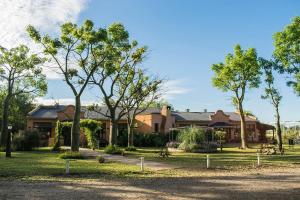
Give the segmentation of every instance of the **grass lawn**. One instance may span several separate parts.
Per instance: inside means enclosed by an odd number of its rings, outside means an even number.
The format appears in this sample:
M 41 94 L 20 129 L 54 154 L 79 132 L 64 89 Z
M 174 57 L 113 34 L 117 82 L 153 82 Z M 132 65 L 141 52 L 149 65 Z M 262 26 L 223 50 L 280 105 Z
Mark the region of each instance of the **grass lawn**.
M 179 167 L 198 168 L 206 168 L 206 153 L 171 153 L 171 156 L 168 158 L 162 158 L 158 156 L 159 148 L 140 148 L 134 152 L 127 152 L 128 157 L 145 157 L 145 160 L 149 160 L 168 163 L 173 164 Z M 231 147 L 223 148 L 223 152 L 215 153 L 210 153 L 211 163 L 213 167 L 220 168 L 237 168 L 252 167 L 256 165 L 257 161 L 257 149 L 253 145 L 251 149 L 243 150 L 235 147 Z M 277 155 L 261 155 L 261 161 L 263 165 L 272 166 L 287 166 L 291 167 L 296 166 L 300 167 L 300 145 L 295 145 L 294 149 L 288 149 L 288 147 L 285 147 L 285 156 Z
M 26 178 L 31 177 L 42 177 L 46 176 L 51 177 L 59 177 L 65 175 L 65 170 L 66 164 L 65 160 L 58 158 L 59 153 L 53 153 L 47 148 L 43 148 L 35 151 L 27 152 L 13 152 L 12 158 L 5 158 L 5 153 L 0 151 L 0 178 L 3 177 L 5 178 L 14 177 Z M 130 176 L 139 173 L 139 167 L 135 166 L 127 165 L 119 163 L 111 162 L 99 164 L 95 159 L 86 159 L 82 160 L 75 160 L 70 162 L 70 170 L 71 174 L 77 174 L 81 176 L 87 176 L 91 175 L 94 177 L 113 176 L 117 177 L 122 176 Z
M 175 176 L 179 177 L 190 176 L 200 176 L 198 172 L 206 173 L 206 154 L 198 153 L 172 153 L 169 158 L 162 158 L 158 157 L 159 148 L 140 148 L 134 152 L 126 152 L 126 156 L 136 158 L 144 156 L 146 160 L 150 160 L 159 162 L 163 162 L 174 165 L 180 169 L 156 171 L 147 170 L 143 173 L 139 171 L 139 166 L 125 164 L 114 162 L 110 162 L 99 164 L 96 159 L 88 159 L 71 161 L 71 166 L 70 171 L 74 178 L 84 178 L 123 177 L 123 178 L 130 177 L 144 178 L 147 177 L 166 177 Z M 58 158 L 59 153 L 53 153 L 47 148 L 41 148 L 34 151 L 28 152 L 13 152 L 13 158 L 5 158 L 4 152 L 0 152 L 0 178 L 2 178 L 40 179 L 40 177 L 44 177 L 56 179 L 65 178 L 65 160 Z M 240 149 L 231 147 L 232 148 L 224 148 L 222 153 L 214 153 L 210 154 L 212 167 L 220 169 L 248 169 L 250 168 L 255 169 L 256 165 L 256 149 L 249 149 L 245 151 Z M 300 166 L 300 145 L 296 145 L 294 149 L 290 150 L 286 150 L 286 155 L 282 156 L 278 155 L 262 155 L 261 158 L 263 166 L 276 168 L 285 166 L 294 168 Z M 210 173 L 214 173 L 214 170 L 209 170 Z

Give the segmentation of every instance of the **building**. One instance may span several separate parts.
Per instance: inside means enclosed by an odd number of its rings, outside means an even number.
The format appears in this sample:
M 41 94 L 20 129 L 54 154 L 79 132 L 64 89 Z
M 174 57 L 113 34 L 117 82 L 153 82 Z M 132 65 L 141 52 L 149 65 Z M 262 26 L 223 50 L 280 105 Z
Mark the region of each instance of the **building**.
M 234 112 L 224 112 L 221 110 L 214 112 L 207 112 L 206 110 L 202 112 L 191 112 L 188 110 L 185 112 L 171 111 L 169 107 L 165 106 L 161 109 L 155 108 L 150 108 L 136 116 L 136 124 L 135 133 L 150 133 L 168 134 L 174 130 L 176 130 L 192 126 L 210 128 L 217 130 L 221 130 L 226 132 L 226 142 L 240 142 L 240 117 L 238 113 Z M 49 145 L 54 143 L 56 121 L 72 121 L 74 110 L 74 105 L 57 105 L 59 104 L 50 106 L 40 105 L 29 113 L 27 117 L 27 129 L 32 130 L 38 130 L 42 137 Z M 275 129 L 273 126 L 261 123 L 254 117 L 250 116 L 246 116 L 247 140 L 250 142 L 258 142 L 266 140 L 266 131 Z M 102 114 L 98 112 L 88 110 L 84 105 L 81 110 L 81 119 L 92 119 L 101 121 L 102 125 L 102 129 L 99 133 L 99 140 L 108 140 L 109 136 L 110 126 L 109 118 L 103 115 L 104 114 L 109 115 L 109 110 L 105 107 L 100 107 L 99 110 Z M 120 119 L 118 126 L 118 130 L 119 134 L 126 132 L 127 125 L 125 116 Z M 70 129 L 63 134 L 65 146 L 70 144 Z

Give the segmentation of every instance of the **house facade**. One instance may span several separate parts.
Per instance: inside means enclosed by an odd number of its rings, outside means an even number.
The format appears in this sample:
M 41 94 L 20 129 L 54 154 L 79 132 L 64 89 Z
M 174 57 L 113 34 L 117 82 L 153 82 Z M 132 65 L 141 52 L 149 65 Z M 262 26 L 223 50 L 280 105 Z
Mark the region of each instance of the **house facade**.
M 171 111 L 170 107 L 165 106 L 161 109 L 155 108 L 150 108 L 136 116 L 136 126 L 134 131 L 137 133 L 152 134 L 150 133 L 169 134 L 173 131 L 192 126 L 196 127 L 211 128 L 217 130 L 221 130 L 226 132 L 226 142 L 236 142 L 240 141 L 240 117 L 238 113 L 234 112 L 224 112 L 221 110 L 214 112 L 191 112 L 187 111 L 185 112 Z M 42 138 L 48 145 L 52 145 L 54 141 L 56 122 L 59 121 L 72 121 L 74 113 L 74 105 L 57 105 L 59 104 L 49 106 L 41 105 L 30 112 L 27 117 L 27 130 L 36 130 L 40 133 Z M 81 119 L 92 119 L 101 121 L 102 129 L 99 133 L 99 140 L 108 141 L 110 129 L 110 125 L 109 114 L 107 107 L 100 107 L 98 112 L 88 110 L 84 105 L 81 109 Z M 247 140 L 250 142 L 258 142 L 266 140 L 266 131 L 275 129 L 274 127 L 260 122 L 254 117 L 246 116 Z M 125 133 L 127 128 L 126 115 L 120 119 L 118 126 L 118 134 Z M 69 145 L 70 141 L 70 130 L 68 130 L 63 134 L 65 145 Z

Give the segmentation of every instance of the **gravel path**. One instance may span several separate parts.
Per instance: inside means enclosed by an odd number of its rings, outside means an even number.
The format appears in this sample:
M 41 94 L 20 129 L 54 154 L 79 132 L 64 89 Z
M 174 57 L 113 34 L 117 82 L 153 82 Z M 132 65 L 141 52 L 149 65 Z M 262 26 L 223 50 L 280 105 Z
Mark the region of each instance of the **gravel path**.
M 50 200 L 73 199 L 151 199 L 163 200 L 170 199 L 246 199 L 270 199 L 274 200 L 279 199 L 300 199 L 300 170 L 295 168 L 282 171 L 277 171 L 269 170 L 258 173 L 241 172 L 237 173 L 220 172 L 211 170 L 204 171 L 202 175 L 191 177 L 165 177 L 137 179 L 133 178 L 127 179 L 109 179 L 105 178 L 97 180 L 87 178 L 83 180 L 75 179 L 71 181 L 38 181 L 0 180 L 0 200 L 11 199 L 48 199 Z
M 97 151 L 92 151 L 94 150 L 84 148 L 80 148 L 80 152 L 81 152 L 83 156 L 87 157 L 91 157 L 102 156 L 106 159 L 110 161 L 115 161 L 127 164 L 136 165 L 140 165 L 141 162 L 140 159 L 134 158 L 129 158 L 125 156 L 105 154 Z M 172 169 L 176 168 L 176 166 L 168 164 L 156 162 L 152 161 L 144 160 L 144 167 L 148 169 L 155 170 L 163 170 Z

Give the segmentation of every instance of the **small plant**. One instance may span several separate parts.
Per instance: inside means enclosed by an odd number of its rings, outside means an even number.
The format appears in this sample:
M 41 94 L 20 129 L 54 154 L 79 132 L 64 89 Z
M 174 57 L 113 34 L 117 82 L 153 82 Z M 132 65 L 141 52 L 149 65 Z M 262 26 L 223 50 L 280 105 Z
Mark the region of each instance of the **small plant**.
M 169 151 L 168 152 L 168 148 L 162 148 L 159 152 L 159 157 L 165 158 L 170 156 L 171 155 Z
M 125 148 L 125 151 L 136 151 L 137 150 L 136 147 L 132 146 L 129 146 Z
M 123 152 L 123 150 L 117 146 L 115 145 L 107 145 L 109 146 L 105 147 L 104 152 L 108 154 L 122 154 Z
M 84 158 L 82 154 L 78 152 L 73 152 L 67 151 L 59 155 L 59 158 L 64 159 L 82 159 Z
M 97 158 L 96 158 L 99 163 L 104 163 L 105 162 L 105 158 L 101 156 L 97 156 Z
M 16 151 L 31 151 L 33 148 L 38 147 L 39 147 L 40 141 L 40 136 L 38 132 L 34 131 L 27 131 L 22 134 L 18 135 L 13 138 L 13 143 L 12 141 L 13 147 Z

